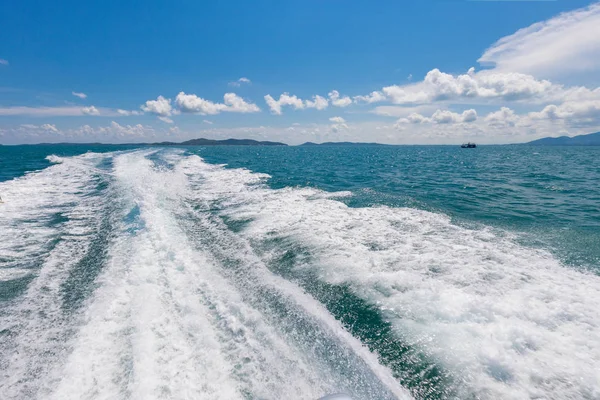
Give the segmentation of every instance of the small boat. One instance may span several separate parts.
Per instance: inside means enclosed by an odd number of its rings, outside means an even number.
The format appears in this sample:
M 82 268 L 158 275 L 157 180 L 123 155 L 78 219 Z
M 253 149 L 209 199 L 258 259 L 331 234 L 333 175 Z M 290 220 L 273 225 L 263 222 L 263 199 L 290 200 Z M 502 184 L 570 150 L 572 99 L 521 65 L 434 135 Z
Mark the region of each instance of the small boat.
M 478 146 L 474 143 L 468 142 L 470 143 L 463 144 L 462 143 L 461 148 L 475 148 Z

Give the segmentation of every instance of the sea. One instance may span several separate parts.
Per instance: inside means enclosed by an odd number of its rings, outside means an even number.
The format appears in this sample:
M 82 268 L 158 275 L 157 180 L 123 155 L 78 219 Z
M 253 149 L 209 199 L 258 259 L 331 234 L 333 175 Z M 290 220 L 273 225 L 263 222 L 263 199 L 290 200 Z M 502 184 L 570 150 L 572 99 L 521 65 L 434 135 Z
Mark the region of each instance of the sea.
M 165 147 L 98 145 L 32 145 L 0 147 L 0 399 L 316 399 L 334 393 L 344 393 L 356 399 L 600 399 L 600 147 L 483 146 L 469 150 L 454 146 L 247 146 Z

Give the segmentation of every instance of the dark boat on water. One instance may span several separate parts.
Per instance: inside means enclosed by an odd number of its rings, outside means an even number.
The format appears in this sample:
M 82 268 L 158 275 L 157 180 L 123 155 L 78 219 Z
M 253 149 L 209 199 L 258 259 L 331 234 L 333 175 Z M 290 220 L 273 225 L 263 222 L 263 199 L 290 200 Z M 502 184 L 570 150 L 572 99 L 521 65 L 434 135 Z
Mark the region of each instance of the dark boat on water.
M 470 143 L 463 144 L 462 143 L 461 148 L 475 148 L 478 146 L 474 143 L 468 142 Z

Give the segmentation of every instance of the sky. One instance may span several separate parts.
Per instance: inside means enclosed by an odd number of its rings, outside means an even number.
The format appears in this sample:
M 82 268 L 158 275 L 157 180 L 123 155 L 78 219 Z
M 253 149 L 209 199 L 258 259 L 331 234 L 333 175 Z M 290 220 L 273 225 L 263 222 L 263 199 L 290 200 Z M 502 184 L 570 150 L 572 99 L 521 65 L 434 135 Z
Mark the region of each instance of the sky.
M 276 1 L 105 1 L 101 2 L 20 0 L 0 3 L 0 144 L 55 142 L 89 142 L 122 143 L 188 140 L 192 138 L 248 138 L 298 144 L 306 142 L 347 141 L 399 144 L 519 143 L 547 136 L 577 135 L 600 131 L 600 2 L 573 0 L 540 1 L 498 0 L 464 0 L 348 1 L 334 0 Z

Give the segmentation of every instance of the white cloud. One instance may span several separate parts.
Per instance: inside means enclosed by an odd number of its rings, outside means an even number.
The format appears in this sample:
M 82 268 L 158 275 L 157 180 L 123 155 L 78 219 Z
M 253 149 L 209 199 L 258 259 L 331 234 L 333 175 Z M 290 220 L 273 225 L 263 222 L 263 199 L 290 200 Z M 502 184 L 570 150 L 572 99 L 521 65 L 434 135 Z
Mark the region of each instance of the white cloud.
M 493 112 L 489 114 L 485 117 L 485 121 L 491 126 L 502 127 L 514 127 L 519 121 L 519 116 L 515 114 L 513 110 L 507 107 L 502 107 L 499 111 Z
M 272 113 L 276 115 L 281 115 L 283 107 L 289 106 L 297 110 L 308 108 L 313 108 L 319 110 L 325 110 L 329 105 L 329 100 L 326 98 L 319 95 L 312 96 L 312 100 L 303 100 L 295 95 L 291 95 L 286 92 L 281 94 L 277 100 L 270 95 L 263 96 Z
M 19 116 L 42 117 L 68 117 L 97 116 L 108 117 L 125 115 L 114 109 L 92 106 L 88 107 L 74 106 L 43 107 L 15 106 L 11 107 L 0 107 L 0 116 Z M 136 115 L 141 114 L 141 112 L 133 112 L 129 115 Z
M 378 106 L 368 112 L 381 116 L 392 117 L 405 117 L 413 113 L 417 113 L 426 114 L 434 112 L 438 107 L 431 104 L 426 105 L 410 106 L 390 106 L 386 105 Z
M 344 123 L 346 122 L 344 118 L 337 116 L 335 117 L 333 117 L 329 118 L 329 121 L 336 123 Z
M 478 117 L 477 111 L 474 109 L 468 109 L 470 110 L 465 110 L 462 114 L 462 122 L 466 122 L 467 123 L 476 121 Z
M 592 100 L 590 101 L 566 102 L 560 105 L 547 105 L 542 111 L 529 113 L 527 116 L 533 120 L 565 120 L 568 124 L 577 126 L 600 125 L 600 100 Z
M 214 122 L 205 119 L 202 121 L 206 124 L 212 125 L 213 123 Z
M 3 65 L 8 66 L 9 64 L 9 62 L 8 61 L 4 59 L 0 59 L 0 65 Z
M 172 112 L 171 99 L 167 99 L 162 96 L 158 96 L 157 100 L 149 100 L 145 102 L 145 104 L 140 107 L 143 111 L 160 116 L 166 117 L 171 116 Z
M 117 109 L 116 111 L 118 115 L 124 116 L 141 115 L 142 115 L 142 112 L 134 110 L 129 110 Z
M 13 107 L 0 107 L 0 116 L 29 116 L 40 117 L 45 116 L 49 117 L 56 116 L 79 116 L 84 115 L 82 111 L 81 107 L 37 107 L 15 106 Z
M 174 122 L 171 118 L 167 117 L 159 116 L 158 119 L 164 122 L 169 124 L 173 124 Z
M 427 103 L 432 101 L 431 96 L 426 93 L 425 91 L 421 90 L 414 86 L 404 86 L 392 85 L 394 86 L 385 87 L 382 89 L 385 94 L 389 100 L 396 104 L 410 104 Z
M 401 118 L 397 121 L 396 126 L 399 126 L 403 124 L 422 124 L 426 123 L 443 124 L 449 124 L 470 123 L 477 120 L 477 112 L 473 109 L 466 110 L 461 114 L 446 110 L 442 110 L 438 109 L 433 113 L 431 117 L 426 117 L 418 113 L 412 113 L 406 117 Z
M 442 72 L 438 69 L 431 70 L 422 82 L 401 86 L 395 85 L 382 88 L 383 93 L 395 104 L 422 104 L 440 101 L 465 100 L 473 101 L 480 100 L 495 100 L 513 101 L 538 98 L 542 99 L 552 96 L 557 96 L 563 90 L 561 85 L 554 85 L 548 80 L 537 80 L 533 76 L 519 73 L 509 72 L 503 73 L 491 71 L 483 71 L 476 73 L 473 68 L 465 74 L 455 76 Z
M 91 115 L 95 116 L 100 115 L 100 111 L 94 106 L 88 106 L 90 107 L 85 107 L 81 108 L 81 112 L 86 115 Z
M 332 105 L 338 107 L 344 107 L 348 106 L 352 103 L 352 99 L 351 101 L 350 97 L 346 96 L 341 97 L 339 92 L 336 90 L 332 90 L 328 95 Z
M 462 114 L 455 113 L 448 110 L 438 110 L 432 115 L 431 119 L 436 123 L 441 124 L 445 124 L 467 122 L 474 122 L 477 118 L 477 112 L 473 109 L 464 111 Z
M 245 113 L 249 113 L 260 112 L 260 108 L 255 104 L 246 102 L 242 97 L 238 96 L 234 93 L 226 93 L 224 96 L 224 102 L 227 107 L 224 111 L 231 112 Z
M 85 93 L 79 92 L 74 92 L 73 90 L 72 95 L 81 98 L 79 99 L 83 99 L 87 98 L 87 95 Z
M 272 113 L 278 115 L 282 115 L 282 106 L 290 106 L 296 109 L 305 109 L 305 103 L 295 95 L 290 96 L 287 92 L 280 95 L 278 100 L 276 100 L 270 95 L 263 96 Z
M 327 108 L 329 104 L 328 100 L 322 96 L 316 95 L 314 97 L 313 95 L 313 100 L 307 100 L 306 99 L 305 104 L 307 108 L 314 108 L 318 110 L 322 110 Z
M 243 84 L 251 84 L 251 80 L 245 77 L 242 77 L 237 80 L 238 81 L 230 82 L 229 84 L 230 86 L 235 87 L 239 87 Z
M 332 124 L 330 127 L 330 131 L 335 133 L 349 130 L 349 126 L 347 124 L 343 123 L 339 124 Z
M 58 131 L 58 130 L 54 124 L 43 124 L 42 126 L 41 124 L 41 129 L 52 132 L 57 133 Z
M 497 71 L 509 71 L 533 74 L 537 76 L 556 77 L 569 73 L 584 71 L 594 71 L 600 69 L 600 34 L 598 28 L 600 24 L 600 2 L 587 7 L 561 14 L 546 21 L 534 24 L 496 42 L 484 53 L 478 61 L 485 64 L 494 64 Z
M 185 94 L 184 92 L 180 92 L 177 96 L 175 101 L 177 105 L 183 112 L 196 113 L 203 115 L 214 115 L 223 112 L 251 113 L 261 111 L 257 105 L 247 102 L 242 98 L 233 93 L 226 93 L 224 96 L 224 103 L 217 103 L 201 98 L 194 94 Z
M 30 124 L 21 124 L 19 129 L 25 130 L 30 132 L 37 131 L 54 133 L 58 133 L 59 131 L 54 124 L 44 124 L 40 125 Z
M 102 127 L 94 129 L 93 132 L 111 136 L 123 137 L 136 136 L 140 137 L 147 136 L 147 134 L 154 131 L 152 128 L 144 126 L 140 124 L 134 125 L 121 125 L 114 121 L 112 121 L 110 125 L 106 127 Z
M 356 96 L 354 97 L 354 101 L 358 103 L 361 102 L 368 103 L 368 104 L 385 101 L 387 99 L 386 97 L 382 92 L 378 91 L 374 91 L 368 95 L 364 96 Z
M 431 122 L 431 119 L 424 116 L 418 113 L 413 113 L 404 118 L 402 118 L 397 121 L 397 124 L 411 123 L 412 124 L 418 124 Z
M 185 94 L 184 92 L 180 92 L 177 96 L 175 102 L 182 112 L 197 113 L 204 115 L 212 115 L 217 114 L 224 110 L 226 107 L 224 104 L 216 103 L 203 99 L 194 94 Z

